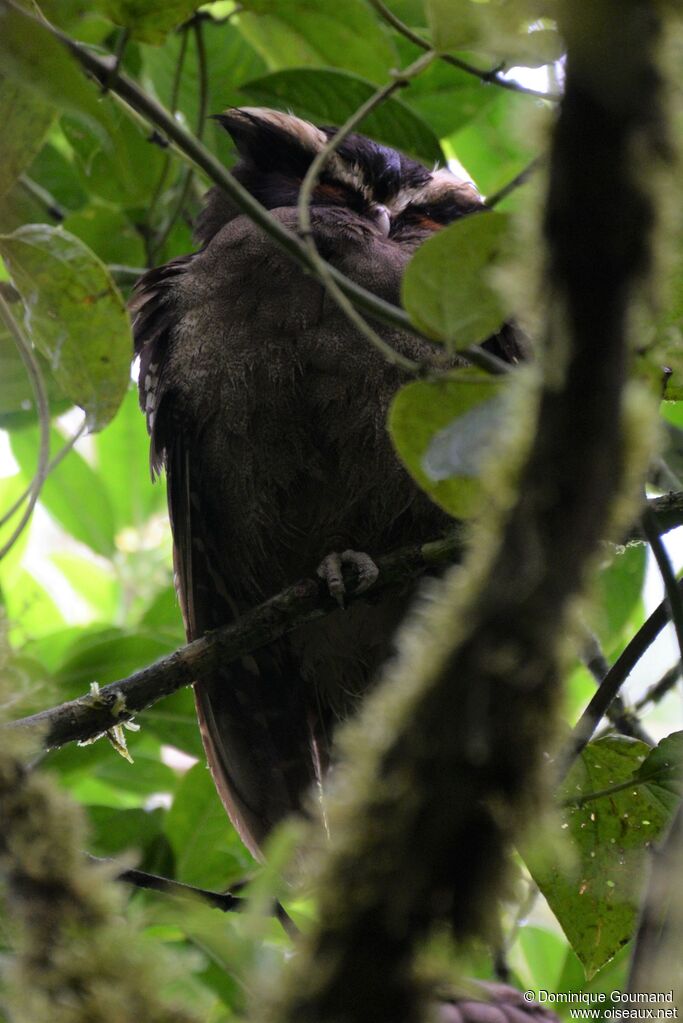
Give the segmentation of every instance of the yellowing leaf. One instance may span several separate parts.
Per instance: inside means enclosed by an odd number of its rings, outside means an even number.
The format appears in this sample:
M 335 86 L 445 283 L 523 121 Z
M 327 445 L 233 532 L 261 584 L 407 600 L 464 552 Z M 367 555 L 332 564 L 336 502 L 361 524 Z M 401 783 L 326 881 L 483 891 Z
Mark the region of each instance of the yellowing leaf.
M 0 236 L 0 252 L 25 306 L 25 324 L 32 341 L 49 362 L 53 374 L 64 394 L 86 411 L 91 429 L 100 430 L 115 414 L 127 390 L 132 349 L 129 323 L 123 300 L 105 266 L 79 239 L 58 228 L 41 225 L 27 225 L 8 235 Z

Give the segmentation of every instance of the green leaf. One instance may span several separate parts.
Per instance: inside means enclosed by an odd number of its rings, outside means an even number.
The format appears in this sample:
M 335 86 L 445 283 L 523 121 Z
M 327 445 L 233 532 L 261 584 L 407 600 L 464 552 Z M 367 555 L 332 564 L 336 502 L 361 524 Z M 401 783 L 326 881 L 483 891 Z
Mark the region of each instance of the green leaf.
M 70 745 L 50 754 L 46 761 L 46 769 L 58 776 L 60 785 L 77 796 L 84 804 L 146 806 L 150 797 L 162 794 L 168 797 L 175 790 L 178 779 L 177 773 L 160 760 L 160 743 L 143 729 L 139 732 L 125 730 L 127 744 L 135 762 L 131 763 L 117 754 L 105 738 L 87 746 Z M 117 800 L 116 793 L 122 798 Z
M 662 740 L 648 755 L 636 773 L 636 780 L 645 782 L 649 786 L 656 786 L 657 791 L 663 789 L 671 795 L 674 800 L 682 794 L 683 782 L 683 732 L 679 731 L 671 734 Z
M 300 116 L 319 124 L 342 125 L 375 91 L 375 85 L 349 72 L 328 69 L 298 68 L 273 73 L 245 83 L 239 89 L 255 102 L 284 109 L 293 109 Z M 362 121 L 359 130 L 380 142 L 398 149 L 428 164 L 445 160 L 437 137 L 425 122 L 400 100 L 391 98 L 377 110 L 372 112 Z
M 141 802 L 145 803 L 150 796 L 173 793 L 178 783 L 178 777 L 171 767 L 160 761 L 158 753 L 147 755 L 137 751 L 133 743 L 134 733 L 127 730 L 126 734 L 134 759 L 132 764 L 119 755 L 109 755 L 98 765 L 94 775 L 99 779 L 117 789 L 133 793 L 140 797 Z
M 26 569 L 20 568 L 12 572 L 12 587 L 4 586 L 4 571 L 0 573 L 0 578 L 3 582 L 3 597 L 8 619 L 10 623 L 9 640 L 18 647 L 30 640 L 47 634 L 64 625 L 64 617 L 56 602 L 43 586 L 26 570 Z
M 180 644 L 185 641 L 182 629 L 182 619 L 177 595 L 173 586 L 168 584 L 153 599 L 145 610 L 140 619 L 140 624 L 150 628 L 172 631 L 178 635 Z
M 199 900 L 177 902 L 157 899 L 148 909 L 147 918 L 152 920 L 156 931 L 173 937 L 176 941 L 184 935 L 192 948 L 201 953 L 201 961 L 205 964 L 199 976 L 209 989 L 215 992 L 224 1004 L 231 1007 L 228 1016 L 211 1014 L 207 1023 L 230 1023 L 236 1019 L 245 1018 L 245 1000 L 256 963 L 265 972 L 265 963 L 274 968 L 272 945 L 264 940 L 264 922 L 251 917 L 245 929 L 245 916 L 232 913 L 222 914 Z M 266 929 L 272 934 L 272 926 Z M 202 1013 L 201 1020 L 207 1019 Z
M 473 76 L 442 61 L 435 61 L 410 83 L 410 88 L 403 92 L 401 100 L 419 115 L 426 122 L 439 138 L 446 138 L 467 125 L 483 110 L 494 102 L 497 96 L 496 90 Z M 406 64 L 413 58 L 414 49 L 405 49 L 402 63 Z M 403 54 L 404 48 L 401 44 L 400 49 Z
M 13 234 L 0 236 L 0 250 L 13 281 L 25 304 L 25 323 L 32 341 L 49 361 L 55 377 L 64 393 L 85 410 L 92 430 L 101 429 L 114 415 L 128 387 L 132 346 L 129 322 L 122 298 L 104 265 L 80 240 L 58 228 L 41 225 L 31 225 L 17 229 Z
M 6 232 L 8 233 L 27 223 L 39 222 L 45 219 L 45 211 L 34 195 L 28 193 L 17 181 L 0 200 L 0 233 Z M 2 265 L 0 261 L 0 273 L 5 280 L 7 275 L 2 272 Z
M 425 7 L 434 47 L 441 51 L 465 49 L 478 42 L 481 32 L 482 17 L 479 5 L 474 5 L 468 0 L 425 0 Z
M 491 102 L 483 106 L 467 124 L 453 133 L 444 144 L 444 148 L 461 161 L 483 194 L 489 195 L 504 186 L 529 164 L 538 153 L 537 141 L 530 132 L 522 134 L 518 126 L 528 118 L 529 97 L 489 86 L 491 90 Z
M 40 149 L 54 117 L 54 108 L 42 102 L 34 93 L 17 83 L 0 76 L 0 125 L 2 125 L 3 155 L 0 164 L 0 196 L 4 195 L 22 173 L 30 164 Z
M 598 592 L 597 610 L 594 615 L 597 634 L 602 646 L 609 652 L 619 642 L 622 632 L 629 621 L 640 599 L 645 577 L 646 563 L 646 547 L 641 544 L 628 547 L 616 553 L 610 565 L 600 573 L 597 584 Z
M 550 27 L 540 27 L 537 23 L 542 14 L 542 4 L 530 4 L 524 0 L 507 0 L 503 3 L 474 3 L 470 0 L 426 0 L 426 9 L 435 47 L 441 51 L 471 49 L 479 50 L 484 60 L 512 65 L 517 64 L 534 67 L 555 61 L 562 55 L 562 45 L 557 31 Z
M 111 126 L 110 107 L 102 102 L 97 90 L 87 79 L 67 50 L 38 20 L 29 16 L 19 9 L 2 4 L 0 8 L 0 60 L 4 75 L 31 90 L 46 103 L 54 105 L 86 123 L 97 136 L 102 144 L 111 151 L 109 132 Z
M 502 325 L 508 313 L 502 299 L 489 282 L 490 272 L 505 243 L 510 221 L 506 214 L 488 212 L 463 218 L 433 235 L 417 251 L 408 266 L 402 282 L 402 302 L 415 325 L 430 337 L 444 341 L 457 350 L 487 339 Z
M 36 421 L 35 397 L 24 364 L 13 340 L 2 324 L 0 326 L 0 429 L 10 429 L 20 427 Z M 49 370 L 49 365 L 40 354 L 36 353 L 46 384 L 50 406 L 53 411 L 63 411 L 72 404 L 65 400 L 61 390 Z M 16 312 L 17 308 L 13 303 L 13 308 Z
M 72 148 L 82 184 L 89 194 L 94 194 L 116 206 L 145 206 L 149 200 L 161 173 L 164 157 L 159 147 L 150 142 L 149 135 L 118 108 L 112 115 L 109 127 L 110 138 L 116 153 L 116 159 L 112 160 L 110 154 L 102 149 L 98 138 L 87 126 L 71 118 L 63 117 L 61 122 L 64 135 Z
M 129 29 L 133 37 L 141 41 L 156 44 L 163 43 L 166 34 L 187 20 L 202 4 L 196 0 L 167 0 L 161 5 L 155 0 L 101 0 L 101 10 L 115 24 Z
M 322 65 L 347 69 L 372 81 L 384 83 L 397 58 L 388 36 L 363 0 L 346 0 L 342 6 L 335 0 L 248 0 L 242 6 L 246 9 L 239 17 L 239 28 L 272 69 Z
M 95 855 L 108 857 L 118 855 L 128 850 L 136 850 L 141 852 L 150 845 L 161 832 L 164 811 L 160 809 L 149 811 L 140 808 L 120 809 L 97 805 L 90 805 L 87 811 L 89 826 L 89 851 Z
M 264 73 L 266 64 L 233 23 L 217 25 L 207 20 L 204 24 L 203 35 L 207 66 L 209 70 L 206 109 L 212 114 L 244 102 L 238 89 L 241 84 Z M 145 74 L 151 81 L 157 96 L 167 106 L 171 105 L 174 92 L 175 77 L 182 43 L 179 33 L 168 38 L 163 47 L 142 47 Z M 194 37 L 191 35 L 186 49 L 182 75 L 177 93 L 177 108 L 194 129 L 198 123 L 200 96 L 200 69 Z M 218 122 L 209 119 L 204 126 L 204 141 L 225 163 L 232 163 L 234 158 L 231 142 L 228 135 Z
M 395 397 L 390 408 L 388 423 L 391 438 L 402 461 L 419 486 L 437 503 L 456 518 L 468 517 L 478 510 L 481 498 L 478 476 L 500 424 L 500 417 L 504 412 L 500 405 L 502 379 L 470 370 L 461 370 L 434 381 L 418 381 L 404 386 Z
M 49 192 L 67 211 L 75 211 L 85 206 L 88 201 L 88 196 L 79 179 L 68 144 L 63 135 L 61 127 L 54 128 L 45 144 L 29 168 L 30 177 Z
M 542 988 L 556 990 L 565 962 L 567 951 L 566 942 L 558 935 L 549 930 L 527 925 L 521 928 L 519 934 L 519 947 L 514 957 L 523 956 L 525 968 L 523 975 L 525 985 L 537 990 Z
M 115 616 L 122 600 L 121 585 L 110 566 L 105 567 L 91 559 L 69 552 L 57 552 L 52 555 L 50 560 L 58 567 L 73 590 L 89 604 L 93 614 L 103 621 L 111 621 Z
M 138 529 L 145 525 L 152 514 L 164 512 L 166 507 L 165 486 L 161 483 L 153 484 L 150 477 L 149 458 L 149 441 L 144 419 L 139 406 L 137 388 L 130 387 L 114 419 L 94 440 L 99 475 L 108 493 L 115 517 L 116 531 L 129 527 Z M 179 620 L 179 612 L 176 605 L 176 612 Z
M 203 759 L 204 752 L 197 721 L 193 693 L 189 688 L 185 688 L 145 709 L 143 721 L 145 727 L 154 733 L 159 740 L 176 748 L 189 755 Z
M 209 771 L 201 762 L 187 772 L 179 785 L 165 824 L 166 833 L 176 856 L 177 878 L 184 882 L 210 888 L 223 889 L 233 880 L 241 876 L 253 866 L 253 860 L 232 827 L 218 796 Z
M 568 805 L 562 812 L 562 832 L 570 841 L 573 863 L 561 858 L 543 856 L 537 851 L 525 857 L 534 877 L 590 978 L 632 937 L 651 846 L 664 831 L 677 804 L 678 796 L 671 791 L 671 779 L 680 768 L 681 734 L 662 743 L 662 752 L 655 756 L 644 743 L 623 737 L 607 737 L 591 743 L 571 769 L 559 793 L 563 801 L 579 800 L 589 794 L 615 789 L 580 806 Z
M 59 686 L 64 700 L 88 693 L 91 682 L 95 681 L 102 685 L 124 678 L 176 648 L 165 639 L 146 631 L 126 631 L 110 628 L 87 634 L 70 648 L 63 663 L 55 673 L 55 681 Z
M 84 208 L 66 217 L 62 225 L 64 230 L 77 237 L 86 245 L 105 263 L 121 264 L 131 266 L 142 266 L 145 261 L 144 247 L 141 236 L 124 212 L 110 207 L 98 202 L 93 202 Z
M 41 492 L 41 502 L 60 524 L 74 537 L 84 543 L 99 554 L 110 556 L 115 549 L 114 536 L 115 532 L 112 508 L 101 479 L 79 453 L 72 450 L 48 476 Z M 12 450 L 25 475 L 31 476 L 35 470 L 36 456 L 38 449 L 38 430 L 34 427 L 14 432 L 11 436 Z M 50 448 L 52 457 L 64 446 L 65 438 L 55 430 L 51 430 Z

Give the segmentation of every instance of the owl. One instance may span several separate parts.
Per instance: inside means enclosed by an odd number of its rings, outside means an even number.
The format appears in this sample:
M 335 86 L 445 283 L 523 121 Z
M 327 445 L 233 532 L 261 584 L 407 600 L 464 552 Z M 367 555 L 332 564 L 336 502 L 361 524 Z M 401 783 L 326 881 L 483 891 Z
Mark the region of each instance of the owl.
M 304 272 L 219 189 L 212 189 L 196 226 L 199 250 L 146 273 L 138 282 L 131 305 L 137 354 L 140 358 L 139 388 L 151 440 L 152 472 L 165 468 L 177 588 L 188 640 L 225 624 L 299 578 L 319 572 L 338 596 L 343 588 L 341 565 L 354 561 L 365 586 L 373 580 L 375 556 L 405 543 L 437 537 L 449 524 L 448 518 L 413 482 L 396 456 L 386 429 L 387 409 L 407 374 L 384 359 L 348 321 L 315 277 Z M 195 683 L 199 725 L 210 769 L 227 812 L 248 848 L 258 857 L 269 832 L 285 816 L 300 809 L 307 789 L 324 784 L 338 722 L 353 713 L 392 649 L 392 637 L 414 594 L 414 584 L 400 591 L 384 592 L 305 626 Z M 322 256 L 352 280 L 392 303 L 398 303 L 402 275 L 417 246 L 445 225 L 486 208 L 474 186 L 445 169 L 431 170 L 394 150 L 355 133 L 344 140 L 324 167 L 311 202 L 312 234 Z M 335 131 L 270 109 L 241 108 L 218 115 L 240 154 L 233 174 L 281 224 L 296 232 L 298 192 L 310 163 Z M 434 352 L 429 343 L 398 328 L 376 325 L 383 338 L 400 353 L 419 363 Z M 497 354 L 516 359 L 515 331 L 506 327 L 486 344 Z

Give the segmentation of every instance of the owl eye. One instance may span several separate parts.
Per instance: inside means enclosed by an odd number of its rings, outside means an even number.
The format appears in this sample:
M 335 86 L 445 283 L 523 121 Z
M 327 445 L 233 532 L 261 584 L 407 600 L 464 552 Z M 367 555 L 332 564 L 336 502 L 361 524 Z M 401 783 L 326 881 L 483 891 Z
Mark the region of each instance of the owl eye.
M 367 199 L 357 190 L 346 183 L 331 179 L 327 180 L 322 179 L 316 187 L 313 193 L 313 204 L 342 206 L 360 213 L 364 212 L 367 206 Z
M 397 219 L 396 229 L 403 227 L 417 228 L 427 231 L 437 231 L 447 224 L 454 218 L 448 215 L 439 205 L 410 205 L 403 210 Z

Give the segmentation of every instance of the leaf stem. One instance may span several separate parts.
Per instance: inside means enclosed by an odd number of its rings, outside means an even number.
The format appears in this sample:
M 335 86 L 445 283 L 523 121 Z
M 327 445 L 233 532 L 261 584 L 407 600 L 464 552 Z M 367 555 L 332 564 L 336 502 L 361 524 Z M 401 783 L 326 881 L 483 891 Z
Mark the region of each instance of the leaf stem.
M 39 421 L 40 435 L 40 442 L 37 468 L 31 484 L 27 504 L 19 521 L 7 541 L 0 548 L 0 561 L 8 554 L 20 536 L 30 519 L 48 472 L 50 435 L 49 436 L 50 416 L 46 387 L 41 369 L 30 341 L 26 336 L 12 312 L 4 296 L 0 292 L 0 318 L 12 336 L 24 364 L 34 393 Z

